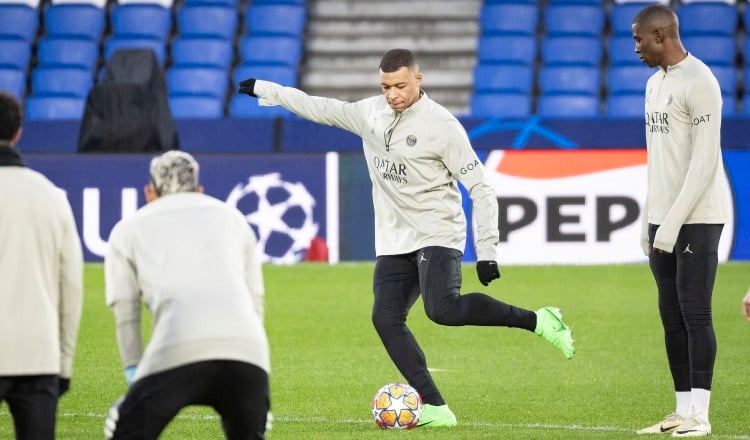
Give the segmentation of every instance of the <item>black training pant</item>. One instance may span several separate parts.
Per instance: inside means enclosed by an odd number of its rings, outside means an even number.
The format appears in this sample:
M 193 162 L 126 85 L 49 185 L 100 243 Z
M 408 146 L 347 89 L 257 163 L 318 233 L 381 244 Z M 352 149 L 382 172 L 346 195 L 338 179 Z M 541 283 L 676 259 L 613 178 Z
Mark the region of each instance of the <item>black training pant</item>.
M 268 375 L 263 369 L 245 362 L 221 360 L 192 363 L 142 378 L 134 383 L 119 406 L 119 419 L 112 440 L 155 440 L 182 408 L 191 405 L 206 405 L 215 409 L 220 416 L 225 435 L 228 440 L 261 440 L 265 438 L 266 419 L 270 404 Z
M 373 285 L 374 297 L 372 321 L 391 359 L 409 384 L 416 388 L 425 403 L 436 405 L 445 404 L 427 369 L 425 356 L 406 323 L 407 315 L 421 293 L 426 314 L 433 321 L 439 324 L 453 326 L 473 325 L 484 326 L 501 326 L 523 328 L 533 331 L 536 324 L 536 316 L 533 312 L 512 306 L 480 293 L 459 294 L 462 280 L 461 267 L 462 252 L 454 249 L 439 247 L 427 247 L 409 254 L 376 257 Z
M 680 229 L 673 253 L 657 252 L 651 251 L 649 258 L 650 267 L 657 285 L 659 310 L 663 327 L 668 360 L 676 391 L 688 391 L 692 388 L 711 389 L 717 346 L 712 319 L 712 294 L 718 263 L 718 247 L 723 224 L 686 224 Z M 649 241 L 652 245 L 658 225 L 650 224 L 649 229 Z
M 54 440 L 55 434 L 56 413 L 59 394 L 58 375 L 30 375 L 28 376 L 0 376 L 0 402 L 6 401 L 12 416 L 17 440 Z

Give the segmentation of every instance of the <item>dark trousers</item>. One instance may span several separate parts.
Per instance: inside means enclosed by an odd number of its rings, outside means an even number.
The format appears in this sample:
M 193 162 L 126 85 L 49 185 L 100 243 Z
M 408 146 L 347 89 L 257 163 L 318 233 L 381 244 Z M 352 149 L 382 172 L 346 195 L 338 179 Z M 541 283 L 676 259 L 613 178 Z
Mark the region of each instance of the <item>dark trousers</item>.
M 8 405 L 13 421 L 17 440 L 55 440 L 55 427 L 59 388 L 57 375 L 33 375 L 31 376 L 0 376 L 0 402 L 5 401 Z
M 462 280 L 461 267 L 462 253 L 454 249 L 439 247 L 428 247 L 409 254 L 377 257 L 373 284 L 374 298 L 372 321 L 391 359 L 404 377 L 421 395 L 424 403 L 441 406 L 444 402 L 428 371 L 425 355 L 406 324 L 407 315 L 421 293 L 426 314 L 433 321 L 441 325 L 458 326 L 468 325 L 517 327 L 533 331 L 536 324 L 536 316 L 533 312 L 509 305 L 481 293 L 460 294 Z
M 676 391 L 689 391 L 693 388 L 711 389 L 714 365 L 717 349 L 717 344 L 712 321 L 712 293 L 718 265 L 718 247 L 723 224 L 688 224 L 681 227 L 673 253 L 657 252 L 651 251 L 649 258 L 650 267 L 657 285 L 659 310 L 664 330 L 665 343 L 668 360 Z M 649 225 L 649 240 L 652 245 L 658 225 Z
M 119 405 L 119 420 L 114 431 L 113 440 L 155 440 L 181 409 L 190 405 L 204 405 L 212 407 L 220 416 L 223 429 L 227 440 L 264 440 L 267 415 L 270 406 L 268 374 L 262 369 L 246 362 L 217 360 L 192 363 L 142 378 L 132 385 L 124 399 Z

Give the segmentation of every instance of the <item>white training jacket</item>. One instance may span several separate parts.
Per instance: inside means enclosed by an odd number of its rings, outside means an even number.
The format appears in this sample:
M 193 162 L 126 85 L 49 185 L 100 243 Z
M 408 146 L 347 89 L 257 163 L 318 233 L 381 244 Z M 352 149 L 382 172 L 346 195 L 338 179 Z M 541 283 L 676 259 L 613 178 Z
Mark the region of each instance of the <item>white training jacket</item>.
M 108 252 L 105 257 L 105 287 L 106 302 L 115 312 L 119 348 L 124 366 L 137 365 L 135 380 L 156 373 L 194 362 L 212 360 L 232 360 L 248 362 L 270 372 L 270 358 L 267 337 L 263 324 L 264 306 L 264 289 L 260 256 L 255 235 L 240 212 L 217 199 L 197 192 L 165 195 L 143 206 L 132 216 L 117 222 L 110 235 Z M 144 352 L 141 345 L 141 299 L 152 313 L 153 325 L 152 335 Z
M 682 224 L 724 224 L 730 220 L 725 171 L 721 154 L 720 139 L 722 100 L 718 81 L 706 65 L 689 53 L 681 62 L 665 70 L 661 68 L 649 78 L 646 87 L 645 108 L 648 157 L 648 183 L 646 206 L 641 236 L 641 242 L 646 254 L 648 247 L 647 223 L 659 225 L 653 247 L 672 253 Z
M 83 261 L 81 245 L 71 207 L 63 191 L 41 174 L 22 165 L 10 166 L 3 160 L 0 169 L 0 314 L 0 376 L 31 375 L 58 375 L 64 378 L 71 377 L 77 337 L 82 310 L 83 290 Z M 5 159 L 13 155 L 20 165 L 20 158 L 12 148 L 0 147 L 0 156 Z
M 499 237 L 498 222 L 498 204 L 495 192 L 486 179 L 483 166 L 473 149 L 464 128 L 450 112 L 423 93 L 419 100 L 399 115 L 390 108 L 384 96 L 377 96 L 351 103 L 329 98 L 310 96 L 300 90 L 266 81 L 256 80 L 253 92 L 260 98 L 259 105 L 280 105 L 301 117 L 321 124 L 342 128 L 361 137 L 370 178 L 373 185 L 372 193 L 375 217 L 375 250 L 377 256 L 406 254 L 428 246 L 438 246 L 456 249 L 463 252 L 466 240 L 466 222 L 461 203 L 461 196 L 456 181 L 460 181 L 468 191 L 473 204 L 473 215 L 477 224 L 476 249 L 478 260 L 496 260 Z

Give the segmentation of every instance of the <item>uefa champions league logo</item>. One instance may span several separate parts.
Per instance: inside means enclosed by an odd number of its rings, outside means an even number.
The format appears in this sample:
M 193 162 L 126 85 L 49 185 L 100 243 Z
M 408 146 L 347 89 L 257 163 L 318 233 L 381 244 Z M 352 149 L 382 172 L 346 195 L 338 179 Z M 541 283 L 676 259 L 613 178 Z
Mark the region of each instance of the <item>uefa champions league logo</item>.
M 279 264 L 291 264 L 301 261 L 312 240 L 318 233 L 319 225 L 313 221 L 313 209 L 316 203 L 313 197 L 301 182 L 291 183 L 281 179 L 280 173 L 271 173 L 263 175 L 249 177 L 247 184 L 237 184 L 227 196 L 226 202 L 235 207 L 242 213 L 257 235 L 264 262 Z

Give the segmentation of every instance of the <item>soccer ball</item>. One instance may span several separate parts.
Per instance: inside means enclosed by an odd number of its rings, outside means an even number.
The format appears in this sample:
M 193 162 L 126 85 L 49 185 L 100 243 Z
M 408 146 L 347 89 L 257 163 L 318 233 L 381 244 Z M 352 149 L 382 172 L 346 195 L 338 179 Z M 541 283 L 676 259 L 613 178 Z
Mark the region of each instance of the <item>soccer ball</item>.
M 373 399 L 372 408 L 373 416 L 377 425 L 383 429 L 411 429 L 417 426 L 422 413 L 423 405 L 421 397 L 417 391 L 409 385 L 396 382 L 384 386 L 378 390 Z

